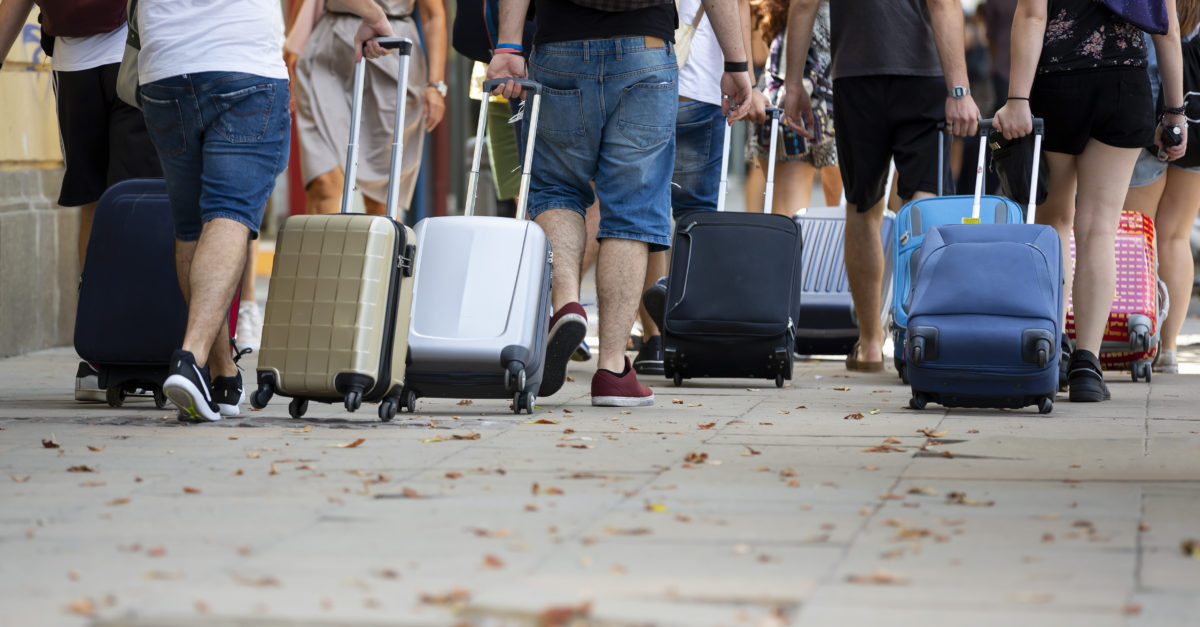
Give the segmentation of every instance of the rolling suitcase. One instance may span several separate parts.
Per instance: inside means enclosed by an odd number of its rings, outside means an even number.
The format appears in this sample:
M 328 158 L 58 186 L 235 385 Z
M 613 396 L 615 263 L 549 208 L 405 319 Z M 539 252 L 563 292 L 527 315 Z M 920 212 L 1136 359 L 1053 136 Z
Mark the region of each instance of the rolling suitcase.
M 962 223 L 967 219 L 976 219 L 983 224 L 1020 224 L 1024 222 L 1024 215 L 1019 205 L 1012 199 L 982 193 L 982 180 L 977 172 L 977 183 L 974 195 L 942 196 L 945 175 L 938 178 L 938 196 L 909 202 L 897 214 L 893 247 L 895 257 L 891 263 L 893 275 L 893 287 L 891 309 L 894 364 L 900 377 L 907 383 L 904 349 L 905 345 L 905 331 L 909 314 L 906 304 L 910 296 L 919 252 L 928 230 L 935 226 Z M 945 152 L 949 137 L 943 125 L 939 123 L 938 172 L 945 174 Z M 984 163 L 987 141 L 980 141 L 979 164 Z
M 289 216 L 277 238 L 257 371 L 258 388 L 251 396 L 252 407 L 263 409 L 275 393 L 291 397 L 289 412 L 294 419 L 305 415 L 309 401 L 342 402 L 348 411 L 356 411 L 363 402 L 379 402 L 378 415 L 385 422 L 395 416 L 404 378 L 407 331 L 411 304 L 414 243 L 413 231 L 399 222 L 398 193 L 408 72 L 412 42 L 404 37 L 376 38 L 386 48 L 396 49 L 401 56 L 388 199 L 388 217 L 348 213 L 356 176 L 365 57 L 356 66 L 345 181 L 340 214 Z
M 803 209 L 794 216 L 803 237 L 802 277 L 799 312 L 796 322 L 796 353 L 803 355 L 849 353 L 858 337 L 858 318 L 850 291 L 844 255 L 846 210 L 844 193 L 840 204 L 832 207 L 812 207 Z M 885 271 L 881 296 L 884 310 L 889 311 L 891 289 L 895 214 L 885 208 L 882 220 L 880 234 L 884 253 Z M 885 188 L 891 190 L 890 181 L 894 172 L 893 167 Z
M 525 89 L 533 92 L 516 219 L 473 215 L 486 126 L 488 98 L 483 98 L 466 198 L 465 215 L 424 218 L 416 226 L 417 249 L 414 300 L 408 346 L 409 360 L 401 406 L 414 413 L 417 398 L 511 398 L 513 412 L 532 412 L 542 381 L 551 305 L 552 251 L 543 229 L 525 216 L 542 87 L 533 81 L 520 80 Z M 482 89 L 485 94 L 509 79 L 485 81 Z
M 1058 387 L 1063 301 L 1063 279 L 1061 241 L 1053 227 L 1033 224 L 1035 208 L 1031 197 L 1026 224 L 948 224 L 928 229 L 919 253 L 909 302 L 906 347 L 907 372 L 912 391 L 911 408 L 922 409 L 931 401 L 949 407 L 1021 408 L 1035 403 L 1041 413 L 1050 413 Z M 1035 156 L 1031 189 L 1036 189 L 1037 163 L 1040 156 L 1041 120 L 1035 120 Z M 983 155 L 981 151 L 977 173 L 977 200 L 983 177 Z M 972 218 L 979 218 L 981 207 L 979 201 L 973 205 Z M 984 120 L 980 127 L 990 126 L 990 120 Z
M 1104 369 L 1129 370 L 1133 381 L 1144 379 L 1150 383 L 1152 372 L 1152 364 L 1159 351 L 1161 321 L 1169 306 L 1169 297 L 1165 285 L 1158 277 L 1154 223 L 1150 218 L 1138 212 L 1126 210 L 1122 213 L 1115 241 L 1116 289 L 1098 359 Z M 1065 329 L 1072 343 L 1075 339 L 1075 325 L 1072 303 L 1068 301 Z M 1070 239 L 1070 253 L 1074 262 L 1075 244 L 1073 233 Z
M 727 124 L 717 211 L 695 211 L 678 221 L 672 247 L 664 320 L 661 331 L 664 350 L 664 372 L 678 387 L 685 378 L 702 377 L 773 378 L 777 387 L 792 378 L 795 324 L 799 306 L 802 241 L 799 224 L 787 217 L 771 214 L 776 140 L 782 111 L 770 108 L 772 129 L 763 214 L 724 212 L 731 130 Z
M 164 178 L 123 180 L 109 188 L 98 201 L 87 251 L 87 262 L 81 275 L 74 338 L 76 352 L 97 369 L 98 382 L 110 406 L 120 407 L 127 396 L 141 390 L 151 394 L 157 408 L 166 406 L 162 385 L 168 375 L 170 354 L 182 345 L 187 323 L 187 308 L 179 288 L 175 267 L 175 239 L 173 222 Z M 236 329 L 239 289 L 233 299 L 229 320 L 231 337 Z

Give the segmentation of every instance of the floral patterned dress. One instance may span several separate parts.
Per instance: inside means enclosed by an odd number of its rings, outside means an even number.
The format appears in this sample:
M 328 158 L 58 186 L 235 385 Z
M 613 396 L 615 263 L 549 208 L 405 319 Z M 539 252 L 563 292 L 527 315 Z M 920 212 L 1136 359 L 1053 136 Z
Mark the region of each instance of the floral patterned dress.
M 1049 0 L 1048 19 L 1037 74 L 1121 67 L 1145 67 L 1147 63 L 1147 48 L 1142 31 L 1111 11 L 1099 0 Z

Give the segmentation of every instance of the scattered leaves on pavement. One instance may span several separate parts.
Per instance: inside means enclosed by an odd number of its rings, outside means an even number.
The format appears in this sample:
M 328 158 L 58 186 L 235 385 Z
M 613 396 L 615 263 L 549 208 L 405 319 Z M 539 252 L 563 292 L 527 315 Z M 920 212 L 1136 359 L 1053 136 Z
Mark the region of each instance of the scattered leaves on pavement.
M 948 430 L 944 430 L 935 432 L 928 428 L 923 428 L 916 431 L 928 437 L 933 438 L 941 437 L 948 433 Z
M 338 443 L 335 445 L 339 448 L 355 448 L 359 446 L 365 442 L 365 438 L 358 438 L 352 442 L 346 443 Z
M 848 583 L 872 585 L 902 585 L 908 583 L 908 578 L 882 569 L 878 569 L 870 574 L 850 574 L 847 578 Z
M 465 605 L 470 599 L 470 593 L 466 590 L 462 588 L 456 588 L 448 592 L 438 594 L 426 593 L 419 594 L 419 601 L 424 604 L 448 607 Z
M 102 451 L 106 448 L 104 445 L 98 446 L 88 445 L 87 448 L 90 451 L 94 452 L 98 452 Z
M 703 452 L 699 453 L 693 451 L 686 454 L 684 460 L 686 462 L 697 464 L 704 463 L 708 458 L 708 454 Z
M 68 472 L 96 472 L 95 468 L 85 465 L 78 465 L 76 466 L 72 466 L 67 469 Z
M 504 568 L 505 564 L 503 560 L 492 554 L 486 554 L 484 557 L 482 567 L 486 569 L 499 569 Z
M 541 418 L 541 419 L 530 421 L 528 421 L 528 424 L 559 424 L 560 420 Z
M 964 492 L 959 492 L 955 491 L 947 494 L 946 504 L 951 505 L 980 506 L 985 507 L 994 506 L 995 502 L 991 500 L 985 501 L 978 501 L 974 499 L 968 498 Z
M 182 491 L 186 494 L 201 494 L 201 489 L 195 487 L 185 486 Z
M 904 452 L 904 449 L 884 444 L 877 446 L 868 448 L 863 450 L 862 452 L 875 453 Z
M 864 414 L 860 412 L 856 412 L 854 413 L 848 414 L 843 418 L 846 419 L 857 420 L 861 420 L 864 418 Z
M 52 436 L 50 439 L 43 439 L 41 440 L 43 448 L 52 449 L 56 449 L 60 448 L 60 444 L 55 441 Z

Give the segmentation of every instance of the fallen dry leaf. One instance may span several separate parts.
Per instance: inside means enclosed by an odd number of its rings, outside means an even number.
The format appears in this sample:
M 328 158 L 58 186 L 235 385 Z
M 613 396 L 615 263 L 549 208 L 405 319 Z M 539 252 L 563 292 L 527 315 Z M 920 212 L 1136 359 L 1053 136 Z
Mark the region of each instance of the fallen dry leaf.
M 856 584 L 883 585 L 900 585 L 908 583 L 908 578 L 882 569 L 879 569 L 867 575 L 858 574 L 854 574 L 847 576 L 847 581 Z
M 491 530 L 480 528 L 474 528 L 470 530 L 478 537 L 491 538 L 504 538 L 512 536 L 512 531 L 508 529 Z
M 143 573 L 142 578 L 146 580 L 174 580 L 181 579 L 183 575 L 177 572 L 170 572 L 159 570 L 151 570 Z
M 892 391 L 888 389 L 877 389 L 872 391 L 872 393 L 878 394 L 879 393 L 889 393 Z
M 698 425 L 699 430 L 708 430 L 713 428 L 716 426 L 716 422 L 711 422 L 702 424 Z
M 978 501 L 967 497 L 965 493 L 961 492 L 951 492 L 947 494 L 946 503 L 950 505 L 980 506 L 987 507 L 993 506 L 995 502 L 990 500 L 988 501 Z
M 120 506 L 125 505 L 131 502 L 131 499 L 127 497 L 121 497 L 123 498 L 118 498 L 111 501 L 106 504 L 112 506 Z
M 904 452 L 904 449 L 888 445 L 885 444 L 865 449 L 861 452 L 874 453 Z
M 20 483 L 24 483 L 28 481 L 32 476 L 25 476 L 9 475 L 13 482 Z
M 900 444 L 901 442 L 902 441 L 894 437 L 889 437 L 884 440 L 884 444 Z
M 685 401 L 681 399 L 672 399 L 672 404 L 684 405 Z
M 67 469 L 68 472 L 96 472 L 95 469 L 86 465 L 79 465 L 77 466 L 72 466 Z
M 1142 606 L 1139 604 L 1127 604 L 1122 607 L 1121 614 L 1131 616 L 1138 615 L 1142 612 Z
M 586 444 L 573 444 L 561 443 L 555 446 L 561 448 L 589 449 L 593 449 L 596 447 L 594 445 Z
M 468 406 L 473 404 L 473 400 L 469 399 L 464 399 L 457 402 L 458 407 L 459 406 Z
M 289 429 L 288 432 L 295 434 L 301 434 L 311 432 L 312 428 L 312 425 L 308 425 L 300 429 Z
M 261 457 L 261 453 L 255 451 L 251 451 L 246 454 L 247 458 L 253 459 L 257 459 Z
M 706 453 L 689 452 L 684 459 L 686 462 L 698 464 L 703 463 L 708 459 L 708 454 Z
M 645 506 L 646 511 L 657 513 L 663 513 L 668 511 L 668 508 L 664 504 L 647 502 Z
M 60 444 L 52 439 L 42 439 L 41 441 L 44 448 L 51 449 L 56 449 L 60 448 Z
M 365 442 L 365 438 L 359 438 L 349 443 L 338 443 L 335 445 L 339 448 L 355 448 L 359 446 Z
M 460 472 L 447 472 L 444 476 L 448 479 L 458 479 L 463 477 L 463 474 Z
M 87 448 L 90 451 L 95 452 L 99 452 L 104 450 L 106 446 L 98 446 L 88 445 Z
M 703 404 L 698 402 L 694 403 L 690 403 L 686 405 L 686 406 L 690 408 L 703 406 Z
M 161 546 L 156 546 L 154 547 L 150 547 L 146 552 L 147 556 L 152 557 L 162 557 L 166 555 L 166 549 Z
M 877 408 L 870 410 L 869 413 L 871 415 L 876 415 L 880 413 L 881 413 L 881 409 Z
M 978 434 L 980 430 L 976 429 L 971 429 L 966 432 L 969 434 Z
M 920 494 L 932 496 L 937 496 L 937 491 L 930 487 L 916 486 L 918 487 L 913 487 L 908 490 L 908 494 Z
M 540 511 L 537 505 L 533 503 L 529 503 L 524 506 L 525 511 L 532 512 Z
M 559 424 L 559 420 L 542 418 L 537 420 L 527 422 L 530 424 Z
M 423 593 L 419 595 L 419 601 L 424 604 L 442 606 L 455 606 L 465 604 L 470 598 L 470 594 L 467 590 L 460 588 L 456 588 L 448 592 L 439 594 Z
M 1200 541 L 1191 538 L 1181 541 L 1181 549 L 1185 556 L 1192 557 L 1190 558 L 1200 560 Z
M 793 468 L 789 467 L 779 472 L 781 477 L 798 477 L 799 475 L 798 471 Z
M 955 457 L 949 452 L 951 451 L 941 451 L 941 456 L 945 458 L 951 458 Z
M 94 617 L 97 609 L 95 602 L 89 598 L 79 598 L 68 604 L 64 609 L 67 613 L 90 617 Z
M 485 554 L 482 567 L 486 569 L 499 569 L 504 568 L 505 564 L 503 560 L 496 556 L 491 554 Z
M 402 487 L 401 493 L 404 498 L 416 499 L 425 498 L 419 493 L 414 489 L 407 487 Z
M 647 527 L 635 527 L 631 528 L 611 526 L 604 527 L 603 533 L 610 535 L 635 536 L 648 535 L 652 533 L 651 529 Z
M 854 412 L 856 413 L 847 414 L 843 419 L 859 420 L 863 420 L 864 416 L 865 415 L 860 412 Z
M 473 432 L 474 433 L 462 434 L 455 434 L 451 436 L 451 440 L 479 440 L 482 434 Z
M 935 432 L 927 428 L 923 428 L 916 431 L 928 437 L 934 438 L 943 436 L 948 433 L 948 430 L 944 430 Z
M 761 451 L 754 449 L 748 445 L 742 445 L 748 450 L 740 452 L 742 456 L 749 456 L 760 455 Z
M 831 388 L 835 391 L 850 391 L 851 387 L 840 386 L 839 386 Z
M 270 466 L 270 470 L 268 474 L 271 475 L 275 475 L 279 474 L 279 470 L 276 464 L 277 463 L 272 462 Z
M 185 494 L 200 494 L 201 490 L 198 488 L 186 486 L 182 488 Z
M 691 523 L 692 521 L 691 517 L 681 514 L 675 514 L 675 520 L 682 523 Z
M 1041 540 L 1042 543 L 1051 543 L 1055 541 L 1055 536 L 1051 533 L 1043 533 Z

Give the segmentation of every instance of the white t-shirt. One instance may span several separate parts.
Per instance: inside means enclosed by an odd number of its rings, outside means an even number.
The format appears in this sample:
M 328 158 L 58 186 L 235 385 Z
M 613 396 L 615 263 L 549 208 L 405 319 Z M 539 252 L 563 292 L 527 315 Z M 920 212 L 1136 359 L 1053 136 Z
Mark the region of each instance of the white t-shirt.
M 715 105 L 721 105 L 721 95 L 720 83 L 724 68 L 724 58 L 708 16 L 704 15 L 699 23 L 691 41 L 689 54 L 685 64 L 678 73 L 679 96 Z M 679 0 L 679 20 L 681 24 L 685 23 L 690 24 L 697 12 L 701 7 L 701 0 Z
M 285 33 L 279 0 L 140 0 L 138 6 L 138 24 L 142 47 L 138 59 L 140 83 L 147 84 L 174 76 L 202 72 L 241 72 L 270 78 L 285 79 L 289 76 L 281 56 Z
M 127 35 L 127 26 L 123 24 L 119 28 L 106 34 L 100 34 L 82 37 L 56 37 L 52 59 L 52 70 L 57 71 L 81 71 L 108 64 L 118 63 L 122 61 Z

